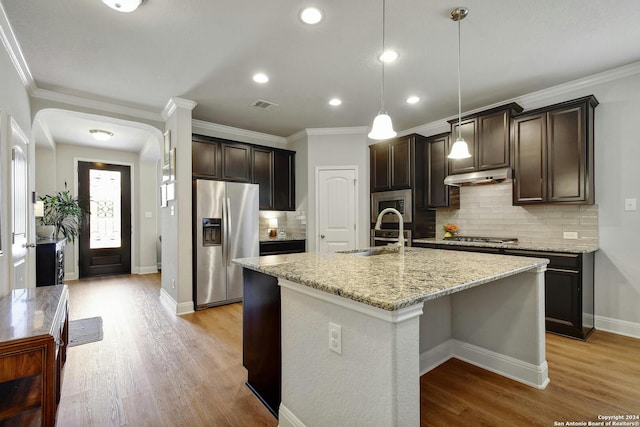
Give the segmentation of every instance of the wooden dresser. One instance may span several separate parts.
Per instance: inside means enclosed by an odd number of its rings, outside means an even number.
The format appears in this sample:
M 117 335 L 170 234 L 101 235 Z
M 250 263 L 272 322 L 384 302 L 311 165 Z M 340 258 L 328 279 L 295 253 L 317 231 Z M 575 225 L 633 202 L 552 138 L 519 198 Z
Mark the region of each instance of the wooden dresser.
M 0 299 L 0 425 L 21 426 L 55 426 L 57 408 L 60 398 L 63 369 L 65 363 L 68 338 L 68 289 L 66 285 L 56 285 L 43 287 L 16 290 Z

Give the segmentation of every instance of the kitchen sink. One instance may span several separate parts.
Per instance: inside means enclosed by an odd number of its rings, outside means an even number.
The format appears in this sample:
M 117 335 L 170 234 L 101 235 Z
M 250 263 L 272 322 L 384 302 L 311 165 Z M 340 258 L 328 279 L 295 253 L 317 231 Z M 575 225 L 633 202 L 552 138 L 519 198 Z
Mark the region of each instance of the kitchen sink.
M 373 248 L 364 250 L 344 251 L 338 253 L 343 253 L 351 255 L 362 256 L 371 256 L 387 254 L 399 254 L 399 247 L 395 247 L 391 248 L 384 247 L 380 248 Z

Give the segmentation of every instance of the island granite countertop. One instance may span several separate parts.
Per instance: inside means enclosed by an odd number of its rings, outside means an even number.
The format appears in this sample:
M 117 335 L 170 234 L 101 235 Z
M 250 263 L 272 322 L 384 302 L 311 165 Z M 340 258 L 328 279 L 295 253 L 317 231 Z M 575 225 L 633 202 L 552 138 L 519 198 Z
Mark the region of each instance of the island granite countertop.
M 535 243 L 527 243 L 523 242 L 509 243 L 481 242 L 471 242 L 451 240 L 445 240 L 433 238 L 426 238 L 422 239 L 413 239 L 412 243 L 423 243 L 444 246 L 466 246 L 492 248 L 505 249 L 525 250 L 549 252 L 580 253 L 589 253 L 597 251 L 600 248 L 596 245 L 572 245 L 568 244 L 564 245 L 558 245 Z
M 404 255 L 393 253 L 365 257 L 346 253 L 319 254 L 315 252 L 234 259 L 234 263 L 250 269 L 389 311 L 393 311 L 425 301 L 433 299 L 549 264 L 547 259 L 451 251 L 438 249 L 406 248 Z

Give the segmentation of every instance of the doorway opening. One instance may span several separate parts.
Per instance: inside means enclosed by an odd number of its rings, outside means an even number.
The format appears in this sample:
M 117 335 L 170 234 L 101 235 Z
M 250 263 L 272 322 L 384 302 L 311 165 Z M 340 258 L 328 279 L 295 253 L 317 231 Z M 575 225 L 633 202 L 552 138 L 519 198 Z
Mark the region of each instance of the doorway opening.
M 78 198 L 87 212 L 82 223 L 79 239 L 79 278 L 131 273 L 131 174 L 129 166 L 92 162 L 78 161 Z

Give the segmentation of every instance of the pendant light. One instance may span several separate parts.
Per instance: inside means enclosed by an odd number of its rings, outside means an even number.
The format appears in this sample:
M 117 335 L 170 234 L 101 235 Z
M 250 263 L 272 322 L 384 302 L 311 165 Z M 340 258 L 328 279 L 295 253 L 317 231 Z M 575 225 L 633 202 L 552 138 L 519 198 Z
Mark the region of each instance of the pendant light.
M 456 141 L 453 145 L 447 158 L 454 159 L 461 159 L 470 158 L 471 154 L 469 152 L 468 145 L 461 135 L 461 68 L 460 63 L 461 49 L 460 22 L 468 15 L 468 9 L 461 7 L 454 9 L 450 13 L 452 21 L 457 21 L 458 25 L 458 108 L 458 137 Z
M 381 60 L 382 66 L 381 97 L 381 108 L 377 115 L 374 119 L 371 131 L 368 135 L 369 139 L 382 140 L 392 138 L 397 135 L 393 128 L 392 122 L 384 107 L 384 66 L 385 62 Z M 385 52 L 385 0 L 383 0 L 382 5 L 382 52 Z

